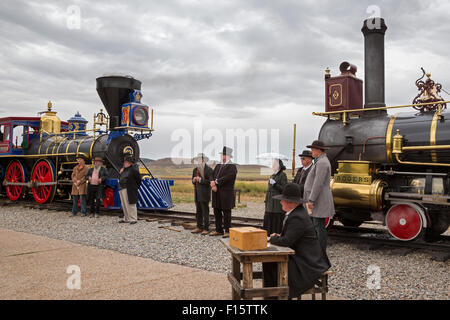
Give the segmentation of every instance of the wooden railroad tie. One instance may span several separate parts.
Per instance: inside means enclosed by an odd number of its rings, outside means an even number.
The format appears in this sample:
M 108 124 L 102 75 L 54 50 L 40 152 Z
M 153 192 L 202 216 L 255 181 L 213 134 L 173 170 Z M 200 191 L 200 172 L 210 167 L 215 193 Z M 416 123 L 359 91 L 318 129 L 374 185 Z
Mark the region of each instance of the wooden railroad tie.
M 181 230 L 180 230 L 166 226 L 159 226 L 158 228 L 166 229 L 169 230 L 179 232 L 181 232 Z

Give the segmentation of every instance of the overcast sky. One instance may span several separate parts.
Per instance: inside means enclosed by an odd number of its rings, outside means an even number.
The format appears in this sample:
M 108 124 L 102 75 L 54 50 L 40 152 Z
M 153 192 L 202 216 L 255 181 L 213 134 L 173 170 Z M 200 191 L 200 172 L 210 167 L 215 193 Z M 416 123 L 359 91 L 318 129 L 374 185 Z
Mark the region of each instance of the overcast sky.
M 102 105 L 95 89 L 95 78 L 101 75 L 115 73 L 130 75 L 142 81 L 143 102 L 155 109 L 155 131 L 152 138 L 141 142 L 141 156 L 155 159 L 170 156 L 180 141 L 172 141 L 181 128 L 194 135 L 194 121 L 200 121 L 203 132 L 214 129 L 226 136 L 226 129 L 279 129 L 280 152 L 289 156 L 292 152 L 292 125 L 297 124 L 297 152 L 317 137 L 324 118 L 313 117 L 310 113 L 324 110 L 324 70 L 329 66 L 333 75 L 337 75 L 340 62 L 348 61 L 358 66 L 357 77 L 364 78 L 363 36 L 360 30 L 364 19 L 374 14 L 372 5 L 378 6 L 388 28 L 386 35 L 386 104 L 393 105 L 410 103 L 416 94 L 414 82 L 420 75 L 422 66 L 450 93 L 448 53 L 450 28 L 448 17 L 450 1 L 238 1 L 138 1 L 86 1 L 31 1 L 1 0 L 0 5 L 0 116 L 33 116 L 45 109 L 48 100 L 52 101 L 60 118 L 65 121 L 78 110 L 88 121 Z M 73 26 L 77 7 L 80 12 L 80 29 Z M 208 142 L 191 147 L 191 154 L 202 150 Z

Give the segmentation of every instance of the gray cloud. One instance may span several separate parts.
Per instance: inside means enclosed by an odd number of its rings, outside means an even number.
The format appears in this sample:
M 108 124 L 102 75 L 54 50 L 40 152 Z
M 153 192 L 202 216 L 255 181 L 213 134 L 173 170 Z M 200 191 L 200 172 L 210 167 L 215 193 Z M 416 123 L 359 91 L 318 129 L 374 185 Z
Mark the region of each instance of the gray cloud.
M 446 15 L 450 8 L 446 1 L 338 1 L 279 1 L 152 1 L 136 0 L 124 2 L 119 0 L 99 1 L 76 0 L 50 1 L 17 1 L 7 0 L 0 3 L 0 93 L 1 99 L 0 116 L 19 115 L 34 115 L 45 108 L 47 100 L 53 100 L 61 118 L 68 119 L 77 109 L 89 120 L 101 104 L 95 90 L 95 78 L 106 73 L 129 73 L 143 82 L 144 102 L 154 107 L 158 131 L 150 141 L 141 143 L 144 155 L 151 157 L 168 156 L 173 145 L 168 136 L 181 125 L 190 130 L 193 119 L 202 118 L 209 127 L 216 127 L 223 131 L 237 123 L 257 128 L 279 128 L 282 152 L 290 154 L 291 124 L 297 122 L 305 143 L 317 136 L 322 120 L 311 117 L 311 112 L 324 110 L 324 69 L 329 66 L 335 75 L 340 62 L 346 60 L 358 65 L 358 77 L 364 77 L 362 23 L 370 14 L 366 9 L 371 5 L 377 5 L 388 26 L 386 37 L 386 98 L 388 105 L 409 103 L 415 95 L 414 81 L 419 75 L 423 65 L 444 88 L 450 88 L 446 78 L 450 67 L 445 64 L 448 46 L 444 39 L 450 30 Z M 81 11 L 81 30 L 67 29 L 67 7 L 77 5 Z M 271 111 L 284 113 L 270 118 Z

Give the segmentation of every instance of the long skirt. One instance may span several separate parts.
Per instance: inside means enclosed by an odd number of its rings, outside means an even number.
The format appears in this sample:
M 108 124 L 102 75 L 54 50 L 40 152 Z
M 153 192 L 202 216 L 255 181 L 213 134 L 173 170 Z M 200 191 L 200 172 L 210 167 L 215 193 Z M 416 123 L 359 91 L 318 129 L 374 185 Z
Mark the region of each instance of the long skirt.
M 282 226 L 285 215 L 284 213 L 277 213 L 265 212 L 264 216 L 263 229 L 264 229 L 268 232 L 268 236 L 273 233 L 277 233 L 280 234 L 282 230 Z

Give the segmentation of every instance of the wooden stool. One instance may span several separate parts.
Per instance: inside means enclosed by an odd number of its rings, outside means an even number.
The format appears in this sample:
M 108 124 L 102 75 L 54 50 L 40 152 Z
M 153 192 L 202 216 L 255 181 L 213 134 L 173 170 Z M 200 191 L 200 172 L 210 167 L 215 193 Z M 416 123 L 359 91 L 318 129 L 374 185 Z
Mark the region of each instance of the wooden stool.
M 271 244 L 266 250 L 254 250 L 242 251 L 229 245 L 229 239 L 221 239 L 222 242 L 231 254 L 232 258 L 232 272 L 227 275 L 232 287 L 232 300 L 251 299 L 255 297 L 270 297 L 277 296 L 281 299 L 287 299 L 289 294 L 288 279 L 288 265 L 289 255 L 295 254 L 295 251 L 287 247 L 276 246 Z M 276 262 L 278 265 L 278 287 L 253 288 L 253 279 L 262 279 L 262 272 L 253 272 L 253 264 L 259 262 Z M 243 273 L 240 272 L 241 263 L 243 266 Z
M 332 274 L 334 272 L 330 271 L 325 271 L 316 282 L 313 288 L 309 289 L 301 295 L 311 294 L 312 296 L 312 300 L 316 300 L 315 297 L 316 293 L 320 293 L 322 295 L 322 299 L 320 300 L 326 300 L 326 294 L 328 291 L 328 276 Z M 301 300 L 301 296 L 299 296 L 298 299 Z

